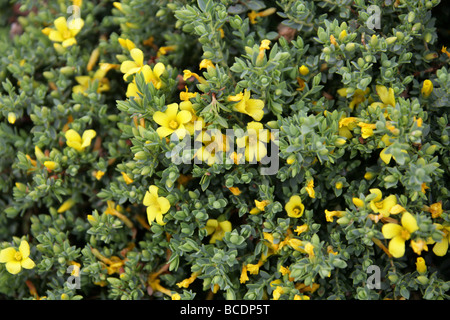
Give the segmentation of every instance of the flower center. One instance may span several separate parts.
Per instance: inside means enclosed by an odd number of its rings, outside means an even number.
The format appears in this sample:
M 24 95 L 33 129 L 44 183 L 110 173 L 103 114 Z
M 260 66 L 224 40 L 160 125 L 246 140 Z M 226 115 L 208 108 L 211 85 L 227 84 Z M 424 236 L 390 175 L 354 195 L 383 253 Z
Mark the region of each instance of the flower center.
M 378 209 L 384 208 L 383 207 L 383 203 L 381 200 L 380 202 L 376 202 L 375 205 Z
M 72 35 L 70 31 L 69 30 L 65 30 L 67 31 L 64 31 L 62 35 L 64 39 L 68 39 L 72 37 Z
M 175 129 L 174 130 L 178 128 L 179 125 L 177 121 L 176 120 L 172 120 L 169 122 L 169 126 L 171 129 Z
M 301 210 L 299 207 L 295 207 L 293 210 L 293 213 L 296 215 L 300 214 Z
M 410 239 L 410 233 L 405 229 L 404 228 L 401 232 L 401 237 L 406 240 Z
M 14 258 L 16 259 L 14 260 L 21 261 L 22 259 L 22 254 L 20 252 L 16 252 Z

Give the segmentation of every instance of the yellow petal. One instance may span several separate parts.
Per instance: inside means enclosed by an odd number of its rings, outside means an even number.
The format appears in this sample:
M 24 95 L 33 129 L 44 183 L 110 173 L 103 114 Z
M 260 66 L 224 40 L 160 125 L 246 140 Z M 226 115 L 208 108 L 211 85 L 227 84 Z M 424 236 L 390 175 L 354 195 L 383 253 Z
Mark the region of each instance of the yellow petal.
M 264 115 L 264 111 L 263 110 L 264 106 L 264 102 L 262 100 L 256 99 L 249 99 L 246 104 L 246 110 L 248 114 L 249 115 L 256 121 L 260 121 Z
M 433 252 L 438 256 L 442 256 L 446 255 L 448 250 L 449 244 L 449 242 L 447 237 L 444 237 L 441 241 L 436 243 L 433 248 Z
M 401 222 L 404 228 L 408 230 L 409 233 L 412 233 L 418 230 L 419 228 L 416 220 L 414 216 L 408 212 L 404 212 L 402 215 Z
M 18 261 L 10 261 L 6 263 L 6 267 L 7 271 L 11 273 L 12 274 L 16 274 L 20 272 L 22 267 L 21 268 L 21 263 Z
M 406 209 L 400 205 L 398 204 L 395 205 L 389 210 L 390 214 L 397 214 L 405 211 Z
M 369 190 L 371 194 L 376 194 L 376 198 L 371 201 L 373 201 L 377 202 L 381 200 L 382 198 L 382 194 L 381 190 L 380 190 L 377 188 L 373 188 Z
M 84 131 L 83 134 L 82 139 L 82 143 L 81 147 L 84 148 L 90 145 L 91 144 L 91 140 L 96 136 L 96 131 L 91 129 Z
M 152 184 L 149 188 L 149 191 L 152 196 L 157 198 L 158 196 L 158 192 L 159 188 L 157 186 L 153 185 Z
M 134 48 L 130 50 L 130 54 L 133 59 L 138 66 L 142 67 L 144 64 L 144 56 L 142 50 L 141 50 L 137 48 Z
M 162 138 L 166 137 L 174 132 L 174 130 L 167 127 L 160 127 L 156 130 L 157 132 L 159 137 Z
M 51 41 L 60 42 L 64 41 L 64 38 L 63 38 L 61 33 L 55 30 L 51 30 L 48 35 L 48 36 Z
M 29 245 L 27 241 L 22 240 L 19 247 L 19 251 L 21 254 L 23 259 L 27 258 L 30 254 L 30 249 Z
M 137 86 L 135 82 L 132 82 L 128 84 L 127 89 L 126 96 L 129 97 L 137 97 L 139 96 L 138 93 L 139 92 Z
M 388 248 L 393 257 L 398 258 L 402 257 L 404 255 L 405 251 L 405 240 L 400 236 L 395 236 L 389 243 L 389 244 Z
M 392 223 L 388 223 L 382 226 L 382 233 L 385 238 L 388 239 L 389 239 L 393 238 L 401 233 L 403 229 L 400 225 Z
M 10 261 L 15 261 L 15 258 L 14 258 L 17 251 L 14 248 L 10 247 L 0 251 L 0 263 L 6 263 Z
M 80 18 L 76 18 L 78 19 L 72 19 L 67 25 L 68 28 L 73 36 L 75 36 L 80 32 L 84 25 L 84 20 Z
M 380 157 L 385 164 L 389 164 L 390 160 L 391 160 L 392 156 L 391 154 L 387 154 L 386 151 L 387 148 L 384 148 L 380 153 Z
M 232 224 L 228 221 L 223 221 L 219 223 L 220 227 L 223 231 L 224 232 L 231 232 L 232 228 Z
M 163 214 L 168 212 L 171 206 L 169 200 L 164 197 L 158 197 L 158 199 L 157 200 L 161 210 L 162 215 Z
M 383 200 L 383 205 L 381 209 L 379 211 L 384 217 L 388 217 L 390 213 L 391 208 L 397 204 L 397 199 L 395 195 L 391 195 L 389 196 Z
M 70 141 L 70 140 L 66 142 L 67 146 L 71 147 L 77 150 L 77 151 L 81 151 L 84 149 L 81 147 L 81 143 L 77 141 Z
M 77 142 L 81 143 L 82 140 L 80 135 L 75 131 L 76 130 L 70 129 L 66 131 L 65 136 L 65 137 L 68 141 Z
M 155 206 L 150 206 L 148 207 L 147 208 L 147 216 L 149 224 L 151 225 L 151 223 L 155 220 L 158 213 L 159 213 L 159 209 Z
M 34 261 L 29 258 L 26 258 L 21 261 L 21 266 L 26 269 L 31 269 L 35 267 L 35 265 Z
M 156 204 L 156 199 L 148 190 L 145 194 L 143 201 L 143 204 L 146 206 L 151 206 Z
M 158 78 L 164 73 L 165 69 L 165 65 L 162 63 L 158 63 L 154 66 L 153 71 L 153 72 Z
M 192 113 L 186 110 L 183 110 L 179 112 L 176 117 L 178 123 L 183 124 L 189 122 L 192 118 Z
M 168 116 L 164 113 L 160 111 L 158 111 L 153 114 L 153 119 L 156 123 L 160 125 L 160 126 L 167 127 L 169 126 L 169 120 Z
M 135 63 L 136 62 L 129 60 L 125 60 L 127 61 L 123 61 L 120 67 L 120 70 L 121 72 L 126 74 L 130 72 L 129 71 L 140 67 Z
M 178 105 L 177 103 L 174 103 L 167 105 L 166 111 L 164 113 L 168 116 L 169 120 L 175 120 L 178 112 Z
M 164 224 L 163 217 L 163 216 L 161 212 L 156 215 L 156 220 L 158 224 L 162 226 L 166 224 L 165 222 Z
M 54 22 L 54 24 L 57 30 L 62 34 L 63 34 L 68 31 L 66 18 L 64 17 L 58 17 Z

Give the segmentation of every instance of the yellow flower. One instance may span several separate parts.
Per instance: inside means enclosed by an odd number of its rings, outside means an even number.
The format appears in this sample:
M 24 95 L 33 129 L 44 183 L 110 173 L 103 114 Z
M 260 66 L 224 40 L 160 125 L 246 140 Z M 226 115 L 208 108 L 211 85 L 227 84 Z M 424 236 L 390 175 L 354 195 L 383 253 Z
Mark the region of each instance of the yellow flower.
M 248 281 L 249 279 L 247 272 L 247 265 L 243 265 L 241 272 L 240 279 L 240 283 L 244 283 Z
M 340 218 L 341 216 L 342 218 L 345 213 L 345 211 L 330 211 L 326 209 L 325 208 L 326 221 L 329 222 L 333 222 L 333 218 L 336 217 Z
M 230 222 L 225 220 L 220 222 L 218 220 L 214 219 L 209 219 L 206 224 L 205 230 L 206 229 L 208 235 L 212 235 L 209 242 L 214 244 L 217 240 L 221 241 L 225 235 L 226 232 L 231 232 L 232 228 L 232 226 Z
M 314 198 L 315 198 L 314 181 L 312 178 L 311 181 L 310 179 L 306 187 L 307 188 L 305 188 L 308 193 L 309 197 Z
M 290 273 L 289 268 L 285 267 L 284 267 L 281 265 L 280 264 L 279 271 L 282 275 L 287 275 L 285 274 L 289 275 Z
M 123 178 L 126 184 L 130 184 L 134 182 L 134 180 L 129 177 L 125 172 L 121 172 Z
M 428 79 L 424 81 L 422 87 L 421 92 L 424 97 L 427 98 L 429 97 L 433 90 L 433 83 Z
M 181 300 L 181 296 L 177 293 L 173 294 L 172 295 L 171 300 Z
M 82 136 L 79 135 L 75 130 L 71 129 L 70 129 L 65 133 L 66 143 L 68 146 L 73 148 L 80 152 L 85 150 L 85 148 L 91 145 L 92 138 L 93 139 L 96 135 L 96 131 L 95 131 L 91 129 L 84 131 Z
M 46 161 L 45 160 L 44 165 L 47 169 L 48 171 L 52 171 L 58 168 L 59 166 L 59 164 L 57 162 L 53 161 Z
M 442 45 L 441 52 L 444 53 L 450 58 L 450 54 L 447 50 L 447 47 L 443 46 Z
M 283 287 L 279 286 L 277 286 L 275 290 L 273 292 L 273 300 L 279 300 L 279 299 L 284 292 L 285 294 L 285 291 Z
M 253 10 L 248 13 L 248 16 L 251 24 L 255 24 L 257 23 L 256 18 L 261 17 L 265 17 L 270 15 L 276 12 L 276 8 L 269 8 L 259 12 L 257 12 Z
M 57 211 L 58 213 L 62 213 L 72 208 L 75 203 L 76 202 L 72 199 L 68 199 L 59 207 Z
M 124 74 L 123 78 L 126 82 L 128 78 L 131 75 L 141 72 L 144 66 L 144 56 L 142 50 L 141 50 L 137 48 L 134 48 L 130 50 L 130 54 L 133 60 L 129 60 L 123 61 L 120 67 L 120 71 Z
M 202 145 L 193 156 L 201 161 L 205 162 L 209 165 L 212 165 L 221 159 L 220 157 L 228 150 L 229 146 L 229 140 L 225 134 L 223 134 L 217 130 L 209 131 L 204 130 L 196 137 L 197 141 L 202 141 Z M 188 123 L 187 128 L 190 132 L 195 125 L 195 131 L 200 131 L 199 126 L 203 127 L 203 119 L 199 117 L 200 121 L 196 120 L 195 124 Z
M 208 82 L 204 78 L 200 76 L 196 73 L 191 72 L 191 71 L 187 69 L 183 71 L 183 80 L 185 81 L 192 77 L 193 77 L 198 80 L 201 84 L 208 84 Z
M 303 215 L 305 207 L 304 206 L 301 200 L 300 196 L 296 195 L 290 197 L 289 201 L 285 204 L 285 209 L 289 217 L 295 218 L 299 218 Z
M 249 273 L 253 275 L 255 275 L 259 273 L 259 269 L 261 265 L 262 267 L 263 261 L 264 260 L 259 260 L 257 264 L 247 264 L 246 267 Z
M 255 121 L 259 121 L 263 118 L 264 114 L 263 107 L 264 109 L 264 101 L 257 99 L 250 99 L 251 92 L 245 89 L 243 94 L 239 93 L 238 95 L 229 97 L 229 101 L 240 101 L 234 105 L 234 109 L 239 112 L 246 114 L 253 118 Z
M 344 117 L 339 120 L 339 135 L 348 138 L 346 139 L 351 139 L 353 136 L 351 132 L 356 126 L 356 122 L 358 122 L 358 118 L 354 117 Z
M 375 194 L 376 195 L 375 199 L 371 200 L 370 203 L 370 207 L 375 213 L 379 213 L 380 214 L 384 217 L 388 217 L 390 214 L 392 209 L 396 204 L 397 206 L 397 199 L 395 195 L 390 195 L 386 198 L 382 200 L 382 191 L 376 188 L 374 188 L 369 190 L 371 194 Z
M 118 41 L 121 46 L 125 49 L 129 51 L 137 47 L 136 46 L 131 40 L 122 38 L 118 38 Z
M 105 173 L 104 171 L 98 170 L 94 172 L 94 177 L 98 180 L 100 180 L 103 176 Z
M 207 69 L 209 67 L 215 68 L 215 67 L 214 63 L 210 60 L 208 59 L 204 59 L 200 62 L 199 67 L 200 71 L 202 69 Z
M 247 132 L 245 136 L 237 138 L 236 141 L 238 148 L 245 149 L 245 158 L 248 162 L 253 163 L 256 161 L 259 161 L 267 155 L 267 149 L 265 144 L 270 141 L 270 134 L 268 130 L 263 128 L 262 124 L 258 122 L 249 122 L 247 125 Z
M 267 200 L 260 201 L 256 200 L 254 200 L 255 204 L 256 207 L 261 211 L 265 211 L 265 207 L 271 202 Z
M 435 244 L 433 248 L 433 252 L 438 256 L 443 256 L 447 253 L 449 245 L 450 239 L 450 226 L 448 225 L 443 225 L 437 224 L 437 229 L 443 232 L 443 237 L 440 241 Z
M 156 220 L 158 224 L 162 225 L 166 224 L 163 221 L 163 215 L 168 212 L 171 206 L 169 201 L 164 197 L 158 197 L 158 187 L 154 185 L 151 185 L 145 195 L 143 200 L 143 204 L 147 207 L 147 216 L 149 224 Z
M 262 40 L 259 48 L 259 52 L 257 57 L 256 60 L 256 65 L 259 66 L 263 60 L 265 56 L 265 51 L 270 49 L 270 46 L 269 46 L 271 42 L 270 40 L 265 39 L 263 40 Z
M 305 249 L 305 251 L 309 256 L 311 258 L 315 256 L 314 249 L 314 245 L 310 243 L 307 243 L 305 246 L 304 251 Z
M 9 273 L 14 274 L 18 274 L 21 270 L 23 268 L 27 269 L 31 269 L 35 267 L 34 261 L 29 258 L 30 252 L 30 248 L 28 242 L 24 240 L 22 240 L 19 247 L 19 251 L 12 247 L 9 247 L 0 251 L 0 263 L 5 263 L 6 269 Z
M 376 126 L 375 124 L 368 124 L 363 122 L 359 122 L 358 125 L 359 126 L 361 127 L 361 135 L 363 139 L 366 139 L 374 134 L 373 130 L 377 127 Z
M 338 43 L 337 43 L 335 38 L 334 35 L 330 35 L 330 36 L 329 40 L 330 38 L 330 43 L 334 45 L 334 46 L 338 46 Z
M 310 297 L 305 295 L 296 295 L 298 294 L 295 295 L 293 300 L 310 300 Z
M 378 106 L 382 108 L 384 108 L 388 106 L 389 105 L 395 107 L 396 102 L 395 101 L 395 94 L 393 88 L 388 88 L 384 86 L 378 85 L 377 84 L 376 89 L 377 93 L 379 96 L 382 102 L 375 102 L 370 105 L 374 106 Z
M 161 78 L 166 69 L 164 63 L 157 63 L 152 70 L 150 66 L 144 65 L 140 71 L 144 78 L 145 84 L 152 83 L 155 88 L 159 90 L 164 84 Z M 141 93 L 137 87 L 136 80 L 134 77 L 133 81 L 128 84 L 127 91 L 126 93 L 127 97 L 133 97 L 138 98 Z
M 352 95 L 352 99 L 348 107 L 352 110 L 354 110 L 355 106 L 357 106 L 366 100 L 366 95 L 370 93 L 370 88 L 366 88 L 364 91 L 360 89 L 356 89 Z M 347 88 L 342 88 L 337 91 L 340 96 L 345 98 L 347 95 Z
M 306 224 L 302 224 L 304 225 L 299 226 L 298 225 L 294 231 L 295 232 L 299 235 L 302 233 L 307 231 L 308 229 L 308 225 Z
M 68 23 L 65 17 L 59 17 L 54 21 L 54 25 L 56 29 L 43 29 L 44 34 L 47 34 L 50 40 L 56 42 L 61 42 L 62 46 L 66 48 L 73 45 L 77 43 L 75 37 L 80 31 L 84 25 L 84 21 L 80 18 L 74 19 Z
M 233 195 L 237 196 L 241 194 L 243 192 L 237 187 L 230 187 L 228 188 Z
M 405 242 L 410 239 L 412 233 L 413 233 L 419 229 L 417 222 L 414 216 L 408 212 L 403 212 L 401 219 L 401 225 L 394 223 L 388 223 L 382 226 L 382 233 L 385 238 L 390 240 L 388 249 L 394 258 L 399 258 L 403 256 L 405 252 Z
M 161 126 L 156 130 L 160 138 L 163 138 L 174 133 L 181 139 L 185 136 L 188 132 L 185 125 L 191 121 L 192 117 L 192 113 L 186 110 L 178 111 L 179 107 L 177 103 L 169 104 L 164 112 L 159 111 L 155 112 L 153 116 L 153 120 Z
M 197 96 L 197 92 L 188 92 L 188 89 L 186 85 L 185 88 L 186 92 L 180 92 L 180 100 L 185 101 L 189 101 L 191 98 L 195 98 Z
M 432 215 L 432 218 L 437 218 L 441 216 L 443 212 L 442 206 L 442 202 L 438 202 L 431 205 L 430 206 L 428 210 Z
M 162 55 L 166 55 L 168 52 L 176 50 L 177 46 L 176 45 L 173 45 L 169 46 L 163 46 L 159 48 L 157 53 L 157 57 L 160 57 Z
M 353 204 L 357 207 L 359 208 L 363 208 L 365 204 L 363 200 L 359 198 L 353 197 L 352 200 Z
M 179 103 L 179 109 L 181 110 L 185 110 L 190 112 L 192 116 L 191 120 L 187 123 L 186 122 L 185 127 L 189 133 L 189 134 L 193 135 L 196 131 L 201 131 L 205 126 L 205 124 L 203 118 L 196 115 L 196 111 L 194 110 L 192 102 L 188 100 L 184 100 Z M 215 134 L 213 134 L 212 137 L 213 141 L 216 139 Z M 223 134 L 224 139 L 223 137 L 222 143 L 223 142 L 227 141 L 224 135 Z M 207 137 L 202 135 L 202 139 Z M 226 148 L 224 146 L 223 150 L 226 151 L 224 148 Z M 181 97 L 181 92 L 180 94 L 180 99 Z M 195 93 L 194 97 L 197 94 Z M 219 146 L 216 147 L 220 148 Z M 192 93 L 187 93 L 190 94 Z M 212 140 L 207 140 L 210 141 Z
M 418 257 L 416 261 L 416 270 L 421 274 L 423 274 L 427 272 L 427 269 L 424 258 L 420 257 Z
M 16 114 L 12 112 L 9 112 L 7 117 L 8 121 L 10 124 L 14 124 L 17 118 Z
M 177 284 L 178 287 L 181 288 L 188 288 L 191 283 L 195 281 L 199 274 L 198 272 L 193 272 L 190 277 L 185 279 Z
M 305 76 L 309 74 L 309 68 L 307 66 L 303 65 L 299 67 L 299 71 L 301 75 Z
M 421 255 L 421 254 L 423 250 L 428 251 L 428 247 L 426 242 L 422 239 L 419 239 L 415 240 L 411 240 L 410 245 L 415 253 L 419 255 Z
M 126 13 L 123 11 L 123 7 L 121 2 L 113 2 L 113 6 L 123 13 Z
M 109 80 L 105 77 L 108 71 L 117 67 L 117 65 L 106 63 L 101 63 L 99 68 L 92 77 L 88 76 L 75 76 L 75 80 L 79 83 L 71 89 L 75 93 L 81 93 L 87 95 L 86 91 L 87 91 L 93 82 L 97 80 L 98 82 L 97 93 L 101 93 L 110 89 Z

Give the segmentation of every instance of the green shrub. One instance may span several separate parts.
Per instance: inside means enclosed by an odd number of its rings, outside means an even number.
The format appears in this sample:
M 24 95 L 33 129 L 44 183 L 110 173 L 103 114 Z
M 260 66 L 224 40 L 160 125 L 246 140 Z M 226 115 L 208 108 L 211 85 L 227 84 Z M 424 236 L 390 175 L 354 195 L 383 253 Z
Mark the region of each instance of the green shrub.
M 438 0 L 354 0 L 299 1 L 225 0 L 167 1 L 125 0 L 21 2 L 17 3 L 1 1 L 0 96 L 0 294 L 7 299 L 447 299 L 450 286 L 447 251 L 450 239 L 449 195 L 449 130 L 448 120 L 450 87 L 448 37 L 438 28 L 445 28 L 446 9 Z

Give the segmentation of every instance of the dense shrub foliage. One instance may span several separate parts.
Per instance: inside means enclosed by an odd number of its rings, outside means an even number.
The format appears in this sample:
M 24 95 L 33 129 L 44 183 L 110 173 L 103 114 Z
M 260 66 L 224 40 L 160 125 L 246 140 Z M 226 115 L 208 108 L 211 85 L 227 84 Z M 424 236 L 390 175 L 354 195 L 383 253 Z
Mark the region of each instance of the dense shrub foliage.
M 450 241 L 449 160 L 450 61 L 448 29 L 444 32 L 448 8 L 438 0 L 324 0 L 320 1 L 206 0 L 121 0 L 2 1 L 1 5 L 0 82 L 0 295 L 8 299 L 447 299 L 450 283 L 448 246 Z

